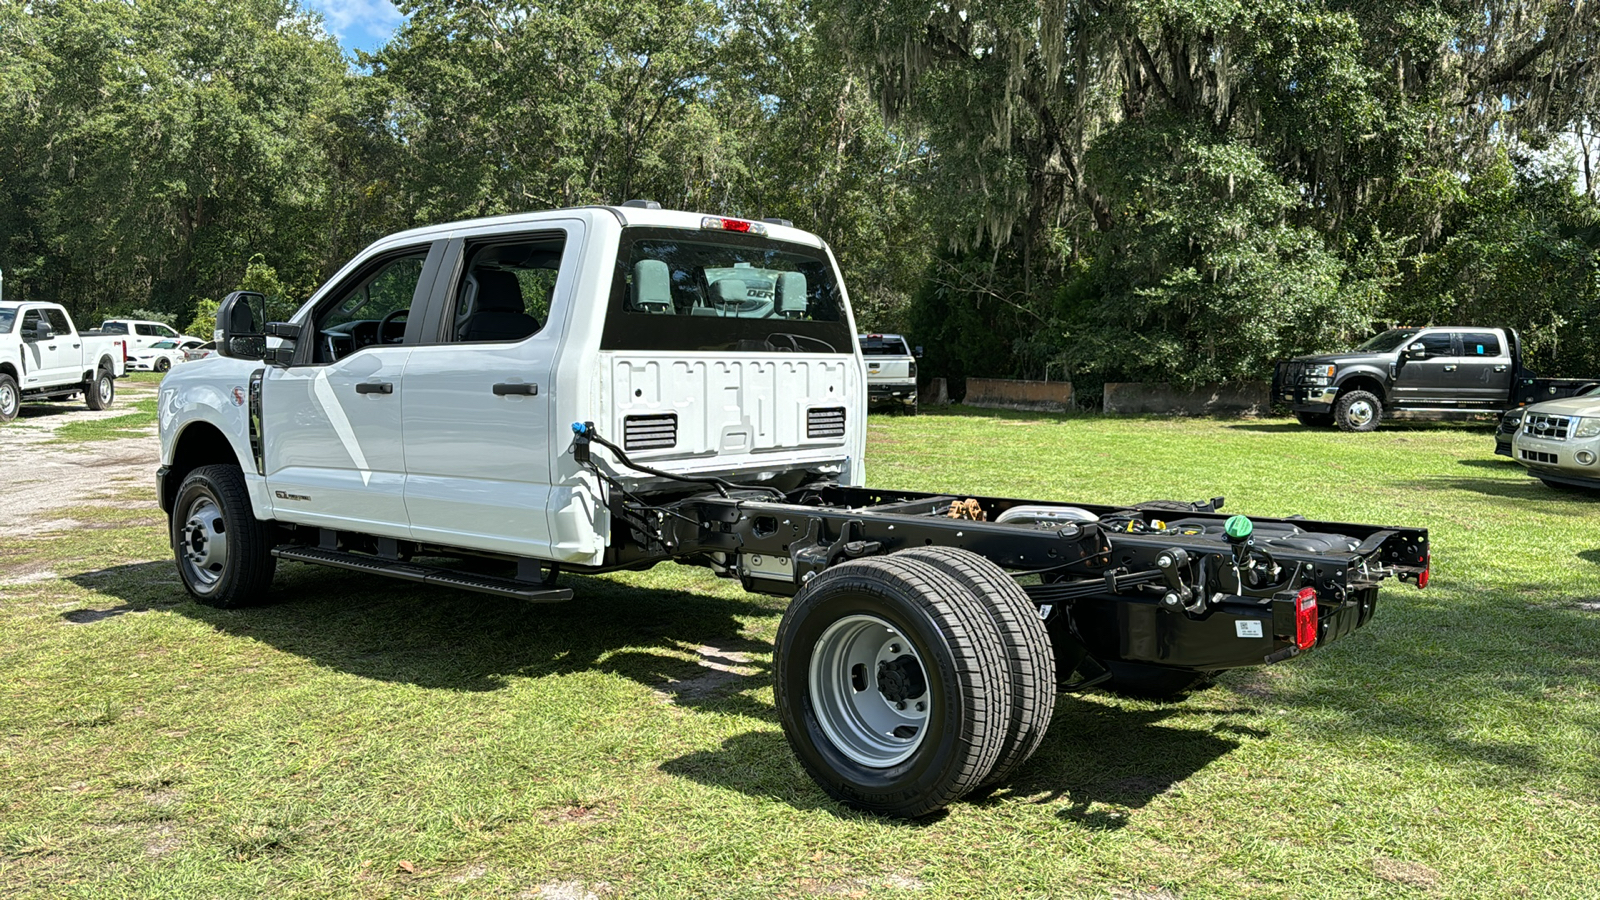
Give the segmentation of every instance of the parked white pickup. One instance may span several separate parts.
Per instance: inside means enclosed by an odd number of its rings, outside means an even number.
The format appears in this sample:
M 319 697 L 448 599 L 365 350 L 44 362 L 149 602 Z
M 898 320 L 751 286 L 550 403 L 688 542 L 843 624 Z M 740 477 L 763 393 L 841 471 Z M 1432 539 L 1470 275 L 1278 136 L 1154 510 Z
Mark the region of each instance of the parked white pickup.
M 99 410 L 112 405 L 115 393 L 114 379 L 125 374 L 126 339 L 112 335 L 80 334 L 66 310 L 58 304 L 35 302 L 0 302 L 0 423 L 16 418 L 21 402 L 37 400 L 66 400 L 82 393 L 90 409 Z

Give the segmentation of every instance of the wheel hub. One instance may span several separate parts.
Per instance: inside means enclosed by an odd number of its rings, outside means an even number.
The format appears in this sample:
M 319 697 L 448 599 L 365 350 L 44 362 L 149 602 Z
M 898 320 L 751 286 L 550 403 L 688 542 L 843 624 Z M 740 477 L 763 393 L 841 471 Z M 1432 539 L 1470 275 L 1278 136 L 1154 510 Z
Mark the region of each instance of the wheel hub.
M 215 584 L 220 578 L 227 561 L 227 546 L 225 526 L 219 508 L 208 496 L 195 500 L 180 531 L 178 542 L 178 549 L 185 571 L 192 583 L 202 587 Z
M 912 756 L 925 738 L 932 701 L 926 673 L 915 646 L 892 625 L 877 616 L 861 614 L 844 617 L 827 628 L 818 640 L 810 658 L 809 681 L 812 705 L 818 725 L 839 752 L 860 765 L 875 768 L 894 766 Z

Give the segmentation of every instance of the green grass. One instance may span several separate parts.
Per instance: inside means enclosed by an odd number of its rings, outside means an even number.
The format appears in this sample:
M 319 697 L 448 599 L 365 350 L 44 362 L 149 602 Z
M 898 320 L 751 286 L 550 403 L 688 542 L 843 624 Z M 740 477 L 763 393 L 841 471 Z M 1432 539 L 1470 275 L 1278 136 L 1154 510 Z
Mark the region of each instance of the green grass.
M 1426 591 L 1396 584 L 1384 590 L 1374 623 L 1347 639 L 1275 668 L 1234 672 L 1180 702 L 1154 704 L 1095 694 L 1063 698 L 1043 748 L 1012 785 L 920 824 L 875 820 L 838 807 L 809 782 L 787 749 L 771 705 L 770 646 L 784 604 L 674 565 L 639 574 L 574 579 L 575 601 L 541 607 L 285 564 L 275 606 L 229 613 L 190 604 L 177 584 L 160 525 L 128 517 L 96 531 L 7 540 L 1 547 L 0 690 L 0 895 L 24 897 L 754 897 L 783 896 L 1195 898 L 1600 897 L 1600 497 L 1554 492 L 1494 455 L 1485 427 L 1395 426 L 1367 436 L 1305 430 L 1288 423 L 957 414 L 871 419 L 867 480 L 877 486 L 1113 503 L 1226 494 L 1230 511 L 1421 525 L 1433 530 L 1434 584 Z M 701 650 L 733 656 L 733 671 L 707 679 Z
M 81 442 L 136 437 L 145 435 L 150 427 L 157 423 L 157 397 L 148 397 L 131 403 L 123 402 L 118 407 L 133 410 L 125 414 L 108 418 L 68 422 L 56 430 L 54 442 L 76 444 Z

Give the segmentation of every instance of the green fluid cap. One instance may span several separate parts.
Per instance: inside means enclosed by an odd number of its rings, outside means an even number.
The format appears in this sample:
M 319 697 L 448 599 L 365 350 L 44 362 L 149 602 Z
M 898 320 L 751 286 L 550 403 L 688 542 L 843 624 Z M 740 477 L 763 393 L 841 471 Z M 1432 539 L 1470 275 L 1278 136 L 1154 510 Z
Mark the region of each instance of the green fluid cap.
M 1225 533 L 1230 540 L 1242 541 L 1250 537 L 1253 532 L 1253 524 L 1249 518 L 1243 515 L 1233 515 L 1225 521 Z

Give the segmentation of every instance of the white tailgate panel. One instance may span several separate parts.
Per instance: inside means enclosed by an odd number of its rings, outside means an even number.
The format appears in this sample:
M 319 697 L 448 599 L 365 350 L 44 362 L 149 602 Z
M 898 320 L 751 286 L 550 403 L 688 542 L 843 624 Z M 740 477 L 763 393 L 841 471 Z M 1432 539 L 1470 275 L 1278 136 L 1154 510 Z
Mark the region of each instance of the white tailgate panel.
M 814 408 L 850 407 L 848 374 L 853 358 L 788 355 L 770 357 L 615 356 L 611 366 L 614 419 L 608 436 L 621 445 L 626 416 L 674 413 L 678 416 L 677 445 L 670 449 L 629 452 L 641 458 L 717 458 L 719 467 L 739 464 L 739 456 L 810 449 L 827 450 L 817 457 L 836 458 L 847 437 L 806 438 L 807 412 Z

